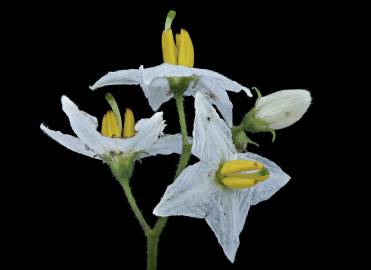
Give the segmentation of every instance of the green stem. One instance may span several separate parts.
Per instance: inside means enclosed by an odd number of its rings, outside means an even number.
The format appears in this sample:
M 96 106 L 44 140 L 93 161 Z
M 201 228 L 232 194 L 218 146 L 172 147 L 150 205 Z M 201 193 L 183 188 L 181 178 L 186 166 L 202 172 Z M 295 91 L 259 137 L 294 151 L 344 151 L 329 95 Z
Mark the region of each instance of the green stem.
M 188 164 L 190 158 L 192 145 L 188 143 L 188 138 L 186 122 L 184 107 L 184 99 L 183 95 L 181 95 L 175 97 L 178 114 L 182 137 L 182 154 L 181 154 L 177 169 L 176 171 L 175 178 L 181 173 Z
M 121 184 L 125 193 L 127 199 L 135 216 L 143 230 L 146 236 L 151 230 L 150 226 L 148 224 L 142 214 L 141 211 L 138 206 L 133 195 L 132 194 L 131 189 L 129 183 L 129 179 L 121 179 L 121 181 L 119 181 Z
M 190 158 L 192 145 L 188 143 L 188 138 L 186 122 L 184 108 L 184 98 L 181 94 L 181 96 L 175 96 L 181 131 L 182 137 L 182 151 L 176 172 L 175 178 L 181 173 L 188 164 Z M 159 217 L 152 231 L 153 235 L 157 237 L 155 241 L 150 241 L 147 237 L 147 270 L 151 269 L 157 269 L 155 268 L 150 268 L 153 264 L 156 265 L 156 264 L 152 262 L 154 254 L 157 256 L 157 246 L 159 238 L 161 234 L 167 223 L 168 217 Z
M 157 268 L 157 264 L 158 246 L 159 238 L 160 234 L 155 232 L 153 229 L 147 236 L 147 270 L 156 270 Z
M 183 145 L 188 144 L 187 135 L 187 129 L 185 116 L 184 105 L 184 97 L 181 95 L 175 97 L 177 110 L 178 112 L 180 126 L 181 130 L 182 138 L 182 143 Z
M 125 194 L 135 216 L 142 228 L 145 235 L 147 239 L 147 270 L 156 270 L 157 268 L 158 245 L 160 236 L 167 223 L 168 217 L 159 217 L 156 223 L 153 228 L 149 226 L 136 203 L 135 198 L 133 197 L 129 183 L 129 179 L 126 177 L 123 179 L 118 179 L 122 186 L 124 190 Z M 181 94 L 180 96 L 176 96 L 176 103 L 181 131 L 182 137 L 182 151 L 176 172 L 175 178 L 181 173 L 188 164 L 190 158 L 192 145 L 188 141 L 187 127 L 186 124 L 184 108 L 184 98 Z

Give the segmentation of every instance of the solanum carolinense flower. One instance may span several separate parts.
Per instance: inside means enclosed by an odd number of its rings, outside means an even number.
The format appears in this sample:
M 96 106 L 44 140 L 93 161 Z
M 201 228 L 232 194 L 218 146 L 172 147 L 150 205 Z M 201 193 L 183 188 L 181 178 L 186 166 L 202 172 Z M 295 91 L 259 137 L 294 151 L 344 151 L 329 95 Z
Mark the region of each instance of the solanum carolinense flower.
M 187 31 L 183 29 L 176 35 L 175 42 L 171 28 L 171 23 L 175 16 L 175 11 L 170 11 L 167 18 L 162 36 L 162 47 L 164 63 L 155 67 L 134 69 L 111 72 L 99 79 L 91 88 L 93 90 L 104 86 L 113 85 L 140 85 L 152 109 L 156 112 L 163 103 L 178 95 L 193 96 L 198 92 L 204 93 L 209 99 L 212 104 L 216 105 L 218 109 L 229 126 L 232 126 L 232 110 L 233 106 L 226 91 L 239 92 L 243 90 L 248 96 L 252 96 L 249 89 L 226 77 L 216 72 L 210 70 L 204 69 L 193 68 L 194 60 L 194 51 L 191 39 Z
M 253 132 L 269 131 L 282 129 L 292 125 L 300 119 L 308 109 L 311 103 L 311 96 L 309 91 L 300 89 L 293 89 L 291 90 L 283 90 L 275 92 L 266 96 L 258 97 L 254 107 L 245 117 L 242 124 L 245 130 Z
M 113 111 L 109 111 L 104 115 L 101 127 L 101 133 L 97 131 L 98 123 L 97 119 L 87 113 L 82 111 L 66 96 L 62 96 L 62 108 L 68 117 L 72 128 L 77 137 L 61 133 L 61 132 L 52 130 L 41 124 L 40 128 L 53 139 L 67 148 L 73 151 L 93 158 L 100 159 L 112 165 L 122 157 L 129 157 L 134 159 L 161 154 L 181 153 L 181 135 L 163 135 L 162 132 L 165 126 L 162 112 L 157 112 L 150 118 L 146 119 L 142 119 L 135 124 L 133 112 L 129 109 L 126 109 L 124 125 L 122 125 L 121 116 L 116 103 L 111 96 L 107 98 L 112 107 Z
M 197 93 L 195 99 L 196 112 L 194 124 L 192 153 L 201 160 L 195 164 L 187 167 L 167 189 L 161 200 L 154 210 L 154 214 L 160 216 L 168 216 L 181 215 L 198 218 L 203 218 L 214 232 L 228 259 L 233 263 L 239 243 L 239 235 L 243 228 L 250 206 L 266 200 L 288 182 L 290 177 L 286 174 L 272 161 L 253 153 L 238 153 L 232 141 L 231 130 L 219 116 L 206 97 L 201 93 Z

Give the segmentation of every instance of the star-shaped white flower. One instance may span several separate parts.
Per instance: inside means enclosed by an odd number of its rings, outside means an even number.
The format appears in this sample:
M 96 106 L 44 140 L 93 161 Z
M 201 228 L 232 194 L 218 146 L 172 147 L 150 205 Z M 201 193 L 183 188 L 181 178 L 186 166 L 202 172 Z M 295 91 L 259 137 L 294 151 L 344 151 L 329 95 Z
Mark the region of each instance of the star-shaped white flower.
M 148 119 L 142 119 L 136 123 L 135 128 L 136 133 L 133 137 L 127 138 L 112 138 L 104 136 L 97 131 L 98 123 L 97 119 L 85 112 L 79 110 L 77 106 L 66 96 L 62 96 L 62 106 L 63 110 L 69 118 L 70 124 L 77 137 L 61 133 L 61 132 L 52 130 L 41 124 L 40 128 L 53 139 L 67 148 L 75 152 L 94 158 L 104 160 L 109 157 L 113 153 L 125 155 L 129 155 L 136 154 L 136 158 L 139 158 L 161 154 L 181 153 L 181 135 L 163 135 L 162 132 L 165 126 L 162 114 L 162 112 L 158 112 Z
M 152 109 L 156 112 L 162 104 L 171 99 L 174 95 L 169 86 L 169 78 L 192 78 L 184 94 L 187 96 L 193 96 L 198 92 L 202 92 L 207 96 L 211 103 L 216 106 L 229 126 L 232 126 L 232 112 L 233 106 L 226 91 L 239 92 L 243 90 L 250 98 L 252 95 L 249 89 L 226 77 L 216 72 L 210 70 L 194 68 L 164 63 L 160 65 L 146 69 L 142 66 L 138 69 L 121 70 L 114 72 L 110 72 L 98 80 L 91 88 L 93 90 L 104 86 L 113 85 L 140 85 Z
M 173 183 L 167 189 L 160 202 L 153 211 L 156 216 L 169 216 L 180 215 L 198 218 L 204 218 L 215 234 L 226 255 L 230 261 L 234 261 L 236 252 L 239 245 L 239 235 L 243 228 L 250 206 L 268 199 L 277 191 L 289 181 L 290 177 L 286 174 L 272 161 L 253 153 L 237 153 L 233 143 L 230 129 L 219 116 L 203 94 L 197 92 L 195 100 L 196 115 L 194 124 L 192 153 L 200 159 L 197 163 L 186 168 Z M 231 164 L 241 162 L 251 162 L 256 164 L 261 163 L 269 172 L 269 178 L 266 174 L 263 182 L 257 181 L 251 188 L 231 188 L 218 181 L 218 174 L 223 166 L 227 161 Z

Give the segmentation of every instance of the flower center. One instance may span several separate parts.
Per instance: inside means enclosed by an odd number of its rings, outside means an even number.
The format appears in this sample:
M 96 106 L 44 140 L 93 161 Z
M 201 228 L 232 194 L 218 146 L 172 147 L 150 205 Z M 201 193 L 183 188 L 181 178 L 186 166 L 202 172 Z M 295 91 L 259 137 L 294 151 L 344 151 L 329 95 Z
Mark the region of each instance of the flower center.
M 176 34 L 175 41 L 171 27 L 172 22 L 176 15 L 175 11 L 169 11 L 166 20 L 165 24 L 165 28 L 162 34 L 162 47 L 163 57 L 164 63 L 167 63 L 175 65 L 181 65 L 189 67 L 193 67 L 194 63 L 194 50 L 192 42 L 189 33 L 185 30 L 181 28 L 180 34 Z
M 101 130 L 101 134 L 108 137 L 112 137 L 119 138 L 121 137 L 126 138 L 133 137 L 135 134 L 135 121 L 133 113 L 131 109 L 129 108 L 126 109 L 123 127 L 122 129 L 122 124 L 121 115 L 116 102 L 112 95 L 108 92 L 105 97 L 112 109 L 106 113 L 103 117 Z
M 257 161 L 251 160 L 232 160 L 226 162 L 222 164 L 216 175 L 218 181 L 228 187 L 234 189 L 249 188 L 254 186 L 261 182 L 265 181 L 269 176 L 270 174 L 268 169 L 264 167 L 264 164 Z

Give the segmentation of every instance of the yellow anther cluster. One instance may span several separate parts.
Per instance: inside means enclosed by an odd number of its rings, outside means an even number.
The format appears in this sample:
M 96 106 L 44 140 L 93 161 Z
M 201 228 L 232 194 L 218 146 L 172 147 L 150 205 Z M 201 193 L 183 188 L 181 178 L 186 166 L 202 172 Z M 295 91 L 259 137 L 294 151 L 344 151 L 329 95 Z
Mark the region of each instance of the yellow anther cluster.
M 165 63 L 169 63 L 175 65 L 181 65 L 189 67 L 193 67 L 194 63 L 194 50 L 192 42 L 189 34 L 186 30 L 182 29 L 181 30 L 180 34 L 176 34 L 175 41 L 174 40 L 172 29 L 170 28 L 172 19 L 176 16 L 173 12 L 173 16 L 168 24 L 166 24 L 165 29 L 162 34 L 162 44 L 163 60 Z
M 251 160 L 233 160 L 224 163 L 221 167 L 218 173 L 221 182 L 225 185 L 231 188 L 237 189 L 242 188 L 248 188 L 253 186 L 265 180 L 269 177 L 269 171 L 265 168 L 263 164 L 257 161 Z
M 122 137 L 126 138 L 133 137 L 135 134 L 135 121 L 133 113 L 131 109 L 126 109 L 125 118 L 123 127 L 123 131 L 121 130 L 120 130 L 118 122 L 116 117 L 115 116 L 113 111 L 108 111 L 104 116 L 102 121 L 101 134 L 108 137 L 114 137 L 118 138 Z

